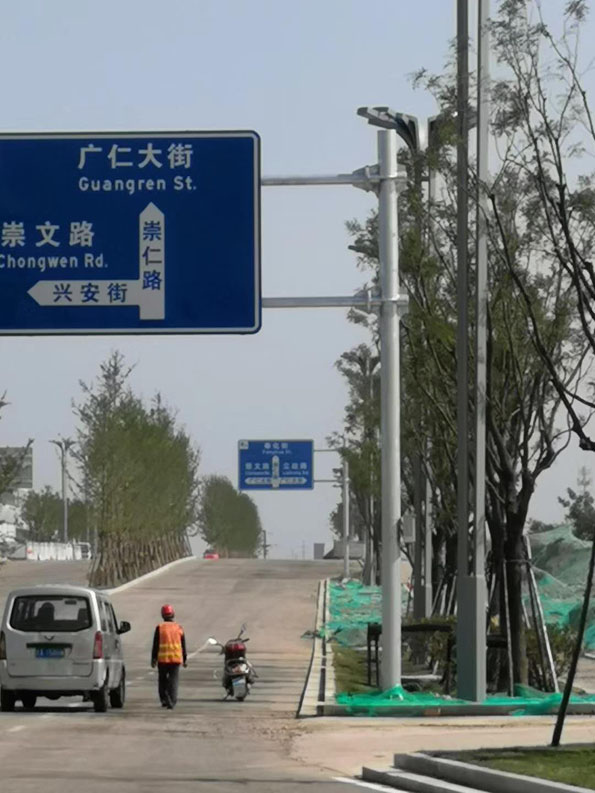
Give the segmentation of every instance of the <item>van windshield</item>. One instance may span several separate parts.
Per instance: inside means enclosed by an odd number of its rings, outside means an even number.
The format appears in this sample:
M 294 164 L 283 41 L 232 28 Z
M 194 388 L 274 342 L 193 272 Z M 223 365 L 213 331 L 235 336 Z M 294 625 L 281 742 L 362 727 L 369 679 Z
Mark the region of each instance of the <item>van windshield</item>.
M 31 595 L 17 597 L 14 602 L 10 620 L 10 624 L 14 629 L 26 632 L 73 632 L 85 630 L 92 626 L 91 613 L 89 602 L 86 597 L 59 595 Z

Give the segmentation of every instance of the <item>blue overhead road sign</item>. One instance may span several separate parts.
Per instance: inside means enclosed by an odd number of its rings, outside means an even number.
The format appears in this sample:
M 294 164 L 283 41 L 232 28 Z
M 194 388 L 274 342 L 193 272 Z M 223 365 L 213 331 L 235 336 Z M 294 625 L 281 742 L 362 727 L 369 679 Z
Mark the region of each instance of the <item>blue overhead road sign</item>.
M 241 440 L 238 445 L 239 453 L 239 490 L 291 490 L 312 489 L 314 485 L 313 468 L 313 440 Z
M 260 191 L 259 138 L 255 132 L 161 132 L 157 133 L 29 134 L 0 134 L 0 334 L 173 333 L 253 333 L 260 328 Z

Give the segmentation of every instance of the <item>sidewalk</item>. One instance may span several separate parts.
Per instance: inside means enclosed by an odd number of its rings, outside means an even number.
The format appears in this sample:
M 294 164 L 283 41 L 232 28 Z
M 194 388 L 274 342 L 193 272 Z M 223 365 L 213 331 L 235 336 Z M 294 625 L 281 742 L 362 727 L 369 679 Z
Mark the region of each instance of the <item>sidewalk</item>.
M 436 719 L 364 719 L 320 718 L 301 723 L 290 750 L 292 758 L 327 771 L 341 775 L 351 776 L 360 774 L 362 766 L 391 767 L 394 754 L 398 752 L 475 749 L 497 747 L 549 745 L 556 717 L 542 717 L 464 717 Z M 562 743 L 595 742 L 595 717 L 567 717 Z
M 584 657 L 581 657 L 579 661 L 577 672 L 575 679 L 575 687 L 581 688 L 590 693 L 595 693 L 595 660 Z

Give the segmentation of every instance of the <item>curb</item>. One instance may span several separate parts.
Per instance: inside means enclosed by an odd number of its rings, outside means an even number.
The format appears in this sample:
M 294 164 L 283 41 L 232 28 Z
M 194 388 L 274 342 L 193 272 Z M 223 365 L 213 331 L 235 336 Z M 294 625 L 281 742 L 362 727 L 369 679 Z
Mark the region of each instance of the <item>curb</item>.
M 457 786 L 494 793 L 589 793 L 588 789 L 533 777 L 529 777 L 508 772 L 499 771 L 423 753 L 395 754 L 393 769 L 382 771 L 363 767 L 362 772 L 362 780 L 384 784 L 390 787 L 411 791 L 430 790 L 440 791 Z
M 517 711 L 522 710 L 522 706 L 496 705 L 492 706 L 469 704 L 442 706 L 392 706 L 388 705 L 384 707 L 375 709 L 371 714 L 372 707 L 364 705 L 358 706 L 336 704 L 325 704 L 325 710 L 324 715 L 356 718 L 374 716 L 375 719 L 390 718 L 438 718 L 484 716 L 508 716 L 516 721 L 524 716 L 516 716 Z M 573 715 L 590 716 L 595 715 L 595 703 L 578 703 L 568 705 L 567 715 Z M 558 706 L 554 705 L 546 712 L 538 714 L 527 714 L 532 718 L 544 718 L 558 714 Z
M 295 718 L 306 718 L 320 716 L 322 712 L 323 701 L 321 701 L 322 682 L 326 661 L 326 643 L 322 634 L 322 629 L 325 624 L 328 580 L 321 580 L 318 586 L 317 605 L 312 652 L 305 685 Z
M 325 662 L 324 701 L 320 715 L 325 716 L 335 715 L 333 712 L 336 708 L 336 683 L 334 663 L 334 654 L 332 642 L 324 639 Z M 330 611 L 329 607 L 330 599 L 330 591 L 329 583 L 330 579 L 327 579 L 326 584 L 325 612 L 324 621 L 325 626 L 330 623 Z
M 102 589 L 100 591 L 104 592 L 110 596 L 124 591 L 161 574 L 177 566 L 190 561 L 196 561 L 198 557 L 194 556 L 191 556 L 173 561 L 139 577 L 114 588 Z

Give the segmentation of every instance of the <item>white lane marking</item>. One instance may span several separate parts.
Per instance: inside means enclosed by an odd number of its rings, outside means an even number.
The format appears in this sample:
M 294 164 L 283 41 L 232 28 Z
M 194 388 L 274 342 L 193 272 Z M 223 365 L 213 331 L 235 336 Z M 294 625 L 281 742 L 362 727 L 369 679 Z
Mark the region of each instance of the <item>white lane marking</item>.
M 351 784 L 368 789 L 372 790 L 381 791 L 385 793 L 389 791 L 393 792 L 395 788 L 390 787 L 368 782 L 361 780 L 352 778 L 340 777 L 335 777 L 334 781 L 342 783 L 346 783 Z
M 13 733 L 15 733 L 21 731 L 25 729 L 25 725 L 17 725 L 8 729 L 8 732 Z

